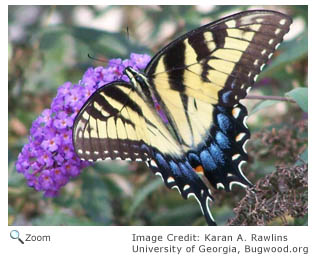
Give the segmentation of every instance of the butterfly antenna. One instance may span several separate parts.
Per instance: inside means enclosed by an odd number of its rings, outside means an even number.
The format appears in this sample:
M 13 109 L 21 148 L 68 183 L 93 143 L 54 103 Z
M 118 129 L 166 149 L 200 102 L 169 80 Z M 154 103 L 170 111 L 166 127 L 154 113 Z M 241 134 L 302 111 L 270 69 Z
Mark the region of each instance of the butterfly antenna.
M 107 59 L 99 59 L 92 56 L 88 53 L 88 58 L 90 58 L 90 59 L 104 63 L 107 63 L 108 62 Z
M 127 25 L 126 29 L 127 39 L 130 40 L 129 33 L 129 27 Z

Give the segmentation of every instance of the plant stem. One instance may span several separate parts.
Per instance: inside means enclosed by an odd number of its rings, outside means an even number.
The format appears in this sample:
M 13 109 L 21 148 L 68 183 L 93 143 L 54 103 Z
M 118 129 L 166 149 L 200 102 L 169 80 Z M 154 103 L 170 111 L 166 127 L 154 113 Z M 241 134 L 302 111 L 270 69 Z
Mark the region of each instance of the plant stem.
M 275 96 L 261 96 L 253 95 L 249 95 L 245 97 L 245 99 L 249 99 L 266 100 L 271 100 L 282 101 L 286 101 L 290 102 L 295 103 L 295 101 L 293 99 L 285 97 Z

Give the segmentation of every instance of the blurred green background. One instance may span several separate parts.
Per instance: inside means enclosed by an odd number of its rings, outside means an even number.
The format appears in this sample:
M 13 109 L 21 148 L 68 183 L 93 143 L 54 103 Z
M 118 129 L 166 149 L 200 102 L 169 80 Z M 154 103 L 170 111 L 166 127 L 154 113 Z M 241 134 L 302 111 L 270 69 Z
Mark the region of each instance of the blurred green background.
M 128 58 L 131 52 L 153 54 L 176 37 L 192 29 L 227 15 L 252 8 L 277 10 L 290 15 L 294 20 L 291 30 L 268 66 L 264 69 L 250 95 L 272 95 L 293 98 L 297 103 L 278 101 L 243 100 L 250 113 L 248 123 L 252 136 L 248 146 L 250 161 L 244 170 L 246 176 L 254 183 L 263 176 L 274 171 L 276 165 L 291 166 L 297 162 L 300 155 L 302 160 L 307 161 L 307 62 L 308 50 L 307 27 L 308 11 L 306 6 L 113 6 L 9 6 L 9 61 L 8 103 L 9 137 L 8 185 L 9 199 L 9 225 L 205 225 L 205 220 L 195 199 L 183 200 L 176 190 L 168 190 L 159 178 L 154 176 L 146 166 L 140 163 L 114 162 L 99 162 L 84 170 L 81 175 L 66 185 L 57 198 L 46 198 L 27 186 L 23 176 L 15 171 L 15 162 L 22 147 L 27 141 L 28 132 L 32 122 L 44 109 L 49 107 L 58 87 L 66 81 L 77 83 L 87 68 L 93 66 L 106 66 L 109 58 Z M 211 208 L 218 225 L 225 225 L 228 219 L 234 216 L 233 209 L 246 193 L 241 187 L 234 187 L 231 193 L 213 191 L 216 201 Z M 307 225 L 307 217 L 299 220 L 287 217 L 287 225 Z M 87 57 L 88 54 L 105 62 L 99 62 Z M 282 224 L 279 218 L 270 225 Z

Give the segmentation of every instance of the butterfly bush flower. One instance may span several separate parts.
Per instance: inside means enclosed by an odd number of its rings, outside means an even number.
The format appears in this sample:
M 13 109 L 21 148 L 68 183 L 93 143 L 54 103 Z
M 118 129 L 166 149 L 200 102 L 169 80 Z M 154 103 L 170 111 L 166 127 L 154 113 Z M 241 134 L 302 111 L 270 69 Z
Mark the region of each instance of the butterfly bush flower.
M 50 109 L 45 109 L 37 119 L 33 122 L 28 139 L 28 143 L 24 145 L 16 163 L 16 168 L 18 172 L 23 174 L 27 181 L 28 185 L 38 191 L 43 191 L 46 197 L 52 197 L 57 195 L 61 187 L 67 184 L 70 179 L 79 175 L 82 169 L 90 165 L 91 163 L 80 160 L 74 150 L 72 142 L 72 128 L 75 117 L 85 102 L 99 87 L 116 80 L 122 80 L 129 81 L 127 76 L 122 74 L 127 65 L 132 67 L 136 70 L 144 69 L 150 60 L 150 56 L 143 54 L 138 54 L 132 53 L 129 59 L 124 60 L 118 59 L 110 59 L 107 67 L 88 68 L 77 85 L 67 82 L 59 87 L 56 96 L 52 101 Z

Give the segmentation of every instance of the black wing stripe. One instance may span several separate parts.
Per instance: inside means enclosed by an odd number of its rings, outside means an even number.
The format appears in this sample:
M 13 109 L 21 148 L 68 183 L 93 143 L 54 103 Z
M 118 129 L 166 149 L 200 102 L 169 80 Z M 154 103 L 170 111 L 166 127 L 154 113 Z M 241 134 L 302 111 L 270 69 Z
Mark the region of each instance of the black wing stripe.
M 164 56 L 164 61 L 165 69 L 169 71 L 172 71 L 168 74 L 169 80 L 169 82 L 171 86 L 171 89 L 176 89 L 181 92 L 185 91 L 185 87 L 182 83 L 182 79 L 184 75 L 184 70 L 175 70 L 175 68 L 184 66 L 185 62 L 185 44 L 183 43 L 179 43 L 181 44 L 178 44 L 177 48 L 172 49 L 167 53 Z M 171 79 L 176 78 L 178 79 L 178 84 L 176 85 L 174 84 L 174 80 Z
M 210 48 L 207 46 L 203 33 L 198 33 L 200 34 L 192 35 L 194 36 L 188 38 L 188 42 L 191 46 L 196 52 L 197 56 L 197 60 L 200 60 L 204 58 L 210 54 L 211 52 Z
M 127 106 L 131 109 L 136 112 L 141 116 L 143 116 L 140 106 L 135 103 L 129 96 L 129 95 L 122 91 L 120 88 L 116 87 L 108 87 L 104 89 L 104 93 L 109 97 L 113 99 L 122 104 L 122 106 Z M 132 88 L 131 91 L 133 91 Z

